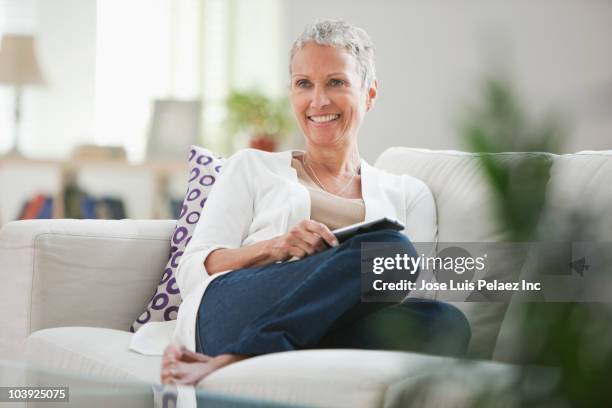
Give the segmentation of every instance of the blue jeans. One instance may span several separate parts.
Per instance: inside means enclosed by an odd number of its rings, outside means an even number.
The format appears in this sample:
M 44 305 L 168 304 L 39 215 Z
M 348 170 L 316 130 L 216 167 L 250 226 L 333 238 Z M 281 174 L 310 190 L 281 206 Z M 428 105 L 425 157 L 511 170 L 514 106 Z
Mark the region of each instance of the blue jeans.
M 380 242 L 391 243 L 401 248 L 410 256 L 417 256 L 415 249 L 403 234 L 389 230 L 384 230 L 358 235 L 333 248 L 322 251 L 298 261 L 235 270 L 211 282 L 202 299 L 197 319 L 196 348 L 198 352 L 214 356 L 227 353 L 254 355 L 308 348 L 351 348 L 409 350 L 445 355 L 460 355 L 465 353 L 470 337 L 469 325 L 463 314 L 452 306 L 441 302 L 418 299 L 411 299 L 400 304 L 361 302 L 361 244 L 365 242 Z

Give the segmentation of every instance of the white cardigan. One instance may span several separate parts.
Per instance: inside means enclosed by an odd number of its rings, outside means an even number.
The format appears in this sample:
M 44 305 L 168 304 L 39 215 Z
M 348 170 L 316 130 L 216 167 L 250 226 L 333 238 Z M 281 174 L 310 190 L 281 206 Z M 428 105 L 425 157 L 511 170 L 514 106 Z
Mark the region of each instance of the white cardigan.
M 310 197 L 307 189 L 298 180 L 296 171 L 291 165 L 292 151 L 272 153 L 249 149 L 236 152 L 226 163 L 223 170 L 207 200 L 205 208 L 179 264 L 176 278 L 183 300 L 178 313 L 173 341 L 195 352 L 195 336 L 196 318 L 201 299 L 209 283 L 229 271 L 209 276 L 204 267 L 204 262 L 209 253 L 220 248 L 238 248 L 285 234 L 302 220 L 310 218 Z M 366 221 L 386 216 L 402 221 L 406 227 L 405 233 L 412 242 L 435 242 L 437 234 L 436 209 L 431 191 L 422 181 L 407 175 L 393 175 L 373 167 L 361 160 L 361 179 Z M 167 323 L 151 323 L 145 325 L 135 334 L 130 348 L 146 354 L 158 354 L 168 342 L 160 338 L 162 332 L 168 333 L 172 326 Z M 166 326 L 163 330 L 160 325 Z

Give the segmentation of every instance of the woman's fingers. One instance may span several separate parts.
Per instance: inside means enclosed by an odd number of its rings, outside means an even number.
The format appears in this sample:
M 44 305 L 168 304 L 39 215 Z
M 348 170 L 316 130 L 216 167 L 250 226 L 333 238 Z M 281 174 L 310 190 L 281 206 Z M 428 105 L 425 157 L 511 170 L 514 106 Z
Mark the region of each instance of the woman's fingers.
M 189 350 L 184 346 L 180 346 L 180 354 L 177 359 L 184 362 L 208 362 L 211 358 L 210 356 L 199 353 L 193 352 Z
M 325 241 L 331 248 L 340 244 L 334 235 L 326 225 L 319 222 L 314 221 L 310 220 L 306 220 L 309 222 L 305 223 L 305 228 L 310 232 L 315 234 Z
M 336 238 L 326 225 L 312 220 L 303 220 L 283 237 L 282 243 L 279 248 L 293 257 L 302 258 L 325 249 L 326 244 L 331 247 L 336 246 L 339 244 Z
M 293 244 L 291 244 L 288 251 L 291 256 L 294 257 L 301 259 L 309 255 L 309 253 L 307 249 L 306 250 L 306 246 L 302 241 L 298 241 Z
M 171 383 L 173 377 L 172 373 L 174 369 L 174 367 L 166 367 L 161 369 L 161 382 L 165 384 Z
M 326 249 L 327 247 L 326 241 L 321 237 L 322 236 L 317 235 L 317 242 L 315 248 L 316 252 L 318 252 Z
M 317 235 L 309 230 L 304 228 L 299 228 L 295 230 L 295 238 L 297 238 L 296 243 L 301 243 L 306 244 L 300 246 L 310 254 L 314 253 L 321 239 L 320 235 Z

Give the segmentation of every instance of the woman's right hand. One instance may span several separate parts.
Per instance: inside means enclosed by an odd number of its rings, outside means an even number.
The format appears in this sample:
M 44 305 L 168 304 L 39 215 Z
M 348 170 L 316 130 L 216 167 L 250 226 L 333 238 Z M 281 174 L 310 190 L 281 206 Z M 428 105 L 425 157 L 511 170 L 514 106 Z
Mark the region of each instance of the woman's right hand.
M 332 247 L 339 245 L 337 239 L 326 225 L 316 221 L 310 220 L 303 220 L 287 233 L 269 241 L 268 250 L 271 261 L 285 261 L 293 257 L 300 259 L 325 249 L 327 246 Z

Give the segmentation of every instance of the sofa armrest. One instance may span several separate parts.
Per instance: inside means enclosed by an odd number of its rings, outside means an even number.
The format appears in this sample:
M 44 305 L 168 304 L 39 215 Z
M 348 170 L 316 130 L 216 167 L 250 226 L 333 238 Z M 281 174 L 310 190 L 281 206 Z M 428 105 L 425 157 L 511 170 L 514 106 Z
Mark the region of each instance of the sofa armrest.
M 20 358 L 23 350 L 23 340 L 32 332 L 46 328 L 65 326 L 92 326 L 127 330 L 133 321 L 144 309 L 158 282 L 169 254 L 169 241 L 176 221 L 170 220 L 29 220 L 8 223 L 0 231 L 0 309 L 3 313 L 0 341 L 0 358 Z

